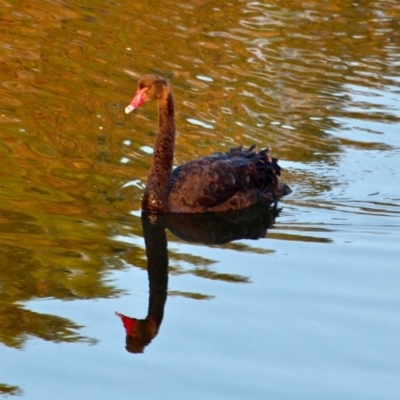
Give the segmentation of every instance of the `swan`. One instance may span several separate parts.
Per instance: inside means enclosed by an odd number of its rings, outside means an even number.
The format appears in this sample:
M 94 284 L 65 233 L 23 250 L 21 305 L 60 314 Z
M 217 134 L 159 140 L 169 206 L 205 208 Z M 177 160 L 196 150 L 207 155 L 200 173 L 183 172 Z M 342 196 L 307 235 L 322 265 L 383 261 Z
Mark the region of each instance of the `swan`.
M 246 208 L 258 203 L 274 203 L 281 197 L 290 193 L 290 188 L 286 184 L 279 182 L 280 168 L 276 159 L 269 156 L 269 149 L 258 151 L 255 145 L 245 150 L 241 147 L 231 149 L 225 153 L 219 152 L 187 162 L 173 170 L 173 162 L 176 132 L 175 125 L 175 108 L 173 92 L 166 79 L 160 76 L 152 75 L 143 75 L 138 82 L 138 88 L 132 100 L 125 109 L 126 115 L 146 102 L 156 100 L 158 104 L 158 130 L 155 141 L 153 156 L 142 201 L 142 210 L 151 213 L 188 213 L 193 214 L 202 213 L 223 212 Z

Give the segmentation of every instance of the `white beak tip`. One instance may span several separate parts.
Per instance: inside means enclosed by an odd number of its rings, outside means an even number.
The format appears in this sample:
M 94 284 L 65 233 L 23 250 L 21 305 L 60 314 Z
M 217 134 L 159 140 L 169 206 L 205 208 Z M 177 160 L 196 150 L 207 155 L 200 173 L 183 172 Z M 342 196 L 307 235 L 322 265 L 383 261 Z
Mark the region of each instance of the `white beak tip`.
M 125 113 L 128 114 L 134 110 L 135 109 L 132 105 L 128 105 L 125 109 Z

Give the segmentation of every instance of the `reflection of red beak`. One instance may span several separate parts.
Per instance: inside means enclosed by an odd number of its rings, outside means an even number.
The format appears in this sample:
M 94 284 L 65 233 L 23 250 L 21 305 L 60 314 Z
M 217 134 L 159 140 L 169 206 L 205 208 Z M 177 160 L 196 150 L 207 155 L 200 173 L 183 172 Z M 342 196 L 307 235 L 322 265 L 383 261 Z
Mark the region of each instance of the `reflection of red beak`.
M 123 324 L 127 334 L 135 338 L 138 336 L 134 333 L 134 329 L 136 324 L 137 319 L 131 318 L 117 312 L 115 312 L 116 315 L 121 318 Z
M 147 89 L 147 87 L 144 88 L 140 89 L 137 90 L 137 91 L 129 105 L 125 108 L 125 113 L 127 114 L 137 108 L 146 101 L 146 95 L 145 93 Z

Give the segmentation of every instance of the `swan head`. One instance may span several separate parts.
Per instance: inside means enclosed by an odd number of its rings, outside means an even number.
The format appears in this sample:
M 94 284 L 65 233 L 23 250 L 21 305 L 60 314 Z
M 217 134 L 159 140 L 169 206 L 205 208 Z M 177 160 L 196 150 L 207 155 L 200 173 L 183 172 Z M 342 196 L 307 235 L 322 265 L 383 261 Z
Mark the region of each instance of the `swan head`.
M 169 90 L 168 82 L 163 78 L 159 76 L 153 75 L 145 75 L 140 78 L 138 84 L 138 88 L 133 98 L 129 104 L 125 109 L 125 113 L 127 114 L 131 112 L 147 101 L 155 100 L 159 100 L 165 97 Z

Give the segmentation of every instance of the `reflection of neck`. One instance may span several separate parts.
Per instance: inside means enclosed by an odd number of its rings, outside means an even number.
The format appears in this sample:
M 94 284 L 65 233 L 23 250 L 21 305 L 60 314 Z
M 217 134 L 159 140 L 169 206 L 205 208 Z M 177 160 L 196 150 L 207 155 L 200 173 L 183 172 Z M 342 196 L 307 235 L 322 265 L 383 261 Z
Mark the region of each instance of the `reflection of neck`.
M 168 274 L 168 255 L 166 234 L 164 225 L 157 221 L 161 217 L 142 213 L 142 223 L 148 262 L 149 292 L 149 303 L 147 315 L 145 319 L 139 319 L 128 317 L 117 312 L 116 315 L 120 317 L 127 332 L 126 339 L 126 348 L 128 352 L 135 353 L 142 353 L 146 347 L 158 333 L 164 314 L 164 308 L 167 296 Z
M 164 226 L 156 222 L 152 222 L 149 218 L 154 217 L 143 213 L 142 222 L 148 263 L 149 291 L 149 303 L 148 314 L 146 319 L 154 321 L 155 325 L 159 327 L 162 321 L 164 313 L 164 308 L 167 296 L 168 276 L 168 254 L 166 233 Z
M 142 202 L 142 208 L 144 211 L 157 212 L 168 212 L 168 203 L 167 199 L 169 182 L 173 164 L 173 160 L 175 140 L 174 101 L 172 92 L 169 90 L 166 96 L 158 101 L 158 110 L 159 114 L 158 125 L 158 131 L 154 148 L 154 153 L 149 173 L 148 174 L 146 188 Z

